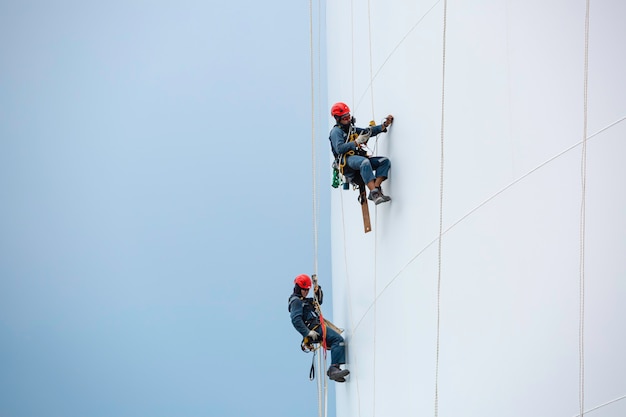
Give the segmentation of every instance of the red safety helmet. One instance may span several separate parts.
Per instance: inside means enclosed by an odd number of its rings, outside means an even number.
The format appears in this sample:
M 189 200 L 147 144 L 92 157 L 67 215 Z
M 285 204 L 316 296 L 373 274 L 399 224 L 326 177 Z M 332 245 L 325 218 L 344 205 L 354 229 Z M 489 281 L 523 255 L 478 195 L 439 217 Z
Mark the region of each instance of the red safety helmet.
M 345 103 L 341 102 L 337 102 L 332 106 L 331 111 L 331 115 L 335 117 L 340 117 L 346 115 L 350 113 L 350 109 Z
M 301 274 L 295 278 L 294 283 L 303 289 L 310 289 L 312 285 L 312 283 L 311 279 L 308 275 L 304 274 Z

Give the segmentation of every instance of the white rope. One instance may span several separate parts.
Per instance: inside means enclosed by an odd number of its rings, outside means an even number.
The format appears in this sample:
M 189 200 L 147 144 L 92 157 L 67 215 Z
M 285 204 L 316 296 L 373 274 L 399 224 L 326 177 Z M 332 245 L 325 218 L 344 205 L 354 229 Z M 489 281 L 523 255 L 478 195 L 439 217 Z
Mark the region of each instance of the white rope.
M 442 243 L 443 229 L 443 212 L 444 190 L 444 138 L 445 116 L 445 103 L 446 47 L 447 17 L 447 0 L 444 0 L 443 15 L 442 57 L 441 115 L 440 138 L 441 143 L 440 156 L 440 176 L 439 227 L 438 250 L 438 265 L 437 288 L 436 313 L 436 348 L 435 381 L 435 391 L 434 414 L 437 417 L 438 415 L 439 391 L 438 393 L 439 371 L 440 349 L 440 340 L 441 310 L 440 306 L 441 296 Z
M 318 416 L 320 417 L 324 417 L 323 410 L 323 398 L 322 394 L 323 390 L 323 381 L 324 377 L 321 369 L 321 353 L 317 360 L 317 371 L 318 373 L 317 382 Z
M 341 211 L 342 217 L 343 250 L 346 282 L 346 290 L 348 305 L 348 319 L 350 327 L 350 335 L 353 336 L 355 331 L 353 310 L 348 265 L 348 260 L 346 246 L 346 237 L 345 218 L 343 194 L 342 190 L 340 190 Z M 358 416 L 361 417 L 361 401 L 360 394 L 359 379 L 355 377 L 357 394 Z M 355 368 L 357 368 L 357 363 L 355 359 L 350 358 L 347 362 L 353 365 L 353 373 Z M 348 350 L 348 358 L 349 356 L 349 348 Z
M 371 13 L 371 9 L 370 0 L 367 1 L 368 24 L 369 61 L 370 78 L 370 82 L 369 86 L 372 116 L 372 120 L 375 120 L 374 99 L 374 89 L 372 80 L 373 76 L 372 36 Z M 376 417 L 376 363 L 377 355 L 376 351 L 377 343 L 377 313 L 376 302 L 374 302 L 373 319 L 373 373 L 372 388 L 373 392 L 372 399 L 372 413 L 373 417 Z M 373 275 L 374 283 L 374 301 L 377 297 L 377 252 L 378 230 L 378 211 L 375 207 L 374 220 L 375 227 L 374 232 L 374 271 Z M 368 204 L 367 199 L 365 204 Z
M 352 97 L 351 97 L 353 108 L 353 112 L 358 107 L 354 105 L 355 101 L 354 102 L 355 96 L 354 97 L 355 90 L 355 74 L 354 70 L 355 68 L 354 45 L 355 44 L 354 37 L 354 0 L 351 0 L 351 58 L 351 73 Z
M 346 293 L 348 304 L 348 319 L 350 327 L 350 336 L 353 337 L 354 333 L 354 317 L 352 301 L 352 295 L 348 265 L 348 261 L 346 239 L 345 212 L 343 194 L 343 189 L 339 190 L 340 195 L 343 242 L 343 249 L 345 273 L 346 285 Z M 351 81 L 352 79 L 351 98 L 353 104 L 355 96 L 354 97 L 355 86 L 354 82 L 355 76 L 354 71 L 355 67 L 354 62 L 354 0 L 351 0 L 350 24 L 351 38 Z M 358 416 L 361 417 L 361 403 L 359 379 L 354 377 L 356 384 Z M 356 367 L 358 369 L 356 358 L 351 358 L 349 349 L 346 350 L 347 358 L 346 362 L 351 364 L 352 371 L 353 375 Z M 350 137 L 350 129 L 347 136 Z
M 585 30 L 584 65 L 584 84 L 583 88 L 584 94 L 583 136 L 582 143 L 581 172 L 581 197 L 580 220 L 580 271 L 579 304 L 580 308 L 579 315 L 579 398 L 580 416 L 584 415 L 584 322 L 585 282 L 585 228 L 586 206 L 586 186 L 587 144 L 588 102 L 588 64 L 589 42 L 589 21 L 590 1 L 586 0 Z
M 374 101 L 373 73 L 372 40 L 372 32 L 371 17 L 370 0 L 368 0 L 368 30 L 369 52 L 369 59 L 370 81 L 369 88 L 371 95 L 371 104 L 372 120 L 375 120 Z
M 327 416 L 327 409 L 328 405 L 327 396 L 327 391 L 328 383 L 325 372 L 326 366 L 326 357 L 325 353 L 323 349 L 320 344 L 320 349 L 319 349 L 322 353 L 319 354 L 317 360 L 317 382 L 318 404 L 318 416 Z
M 310 73 L 311 95 L 311 148 L 312 170 L 312 201 L 313 223 L 314 255 L 314 260 L 313 271 L 317 276 L 318 270 L 318 234 L 317 211 L 317 199 L 316 168 L 316 143 L 315 138 L 316 134 L 315 129 L 315 72 L 314 68 L 315 62 L 314 55 L 313 32 L 313 17 L 312 0 L 309 0 L 310 30 Z
M 315 54 L 314 41 L 313 18 L 313 0 L 309 0 L 309 24 L 310 58 L 311 110 L 311 149 L 312 171 L 312 212 L 313 234 L 314 247 L 313 252 L 313 270 L 315 275 L 318 276 L 318 206 L 317 191 L 316 148 L 315 113 L 316 109 L 315 102 Z M 327 414 L 327 384 L 326 375 L 324 371 L 325 359 L 322 354 L 318 356 L 318 379 L 317 383 L 318 405 L 318 417 L 325 417 Z
M 321 24 L 322 18 L 322 14 L 321 1 L 318 1 L 318 30 L 317 28 L 318 41 L 317 58 L 318 70 L 317 74 L 318 78 L 318 100 L 321 100 L 322 95 L 321 66 L 321 32 L 322 28 Z M 322 371 L 322 375 L 324 379 L 324 416 L 328 416 L 328 380 L 325 371 L 327 367 L 326 364 L 326 356 L 324 356 Z M 315 227 L 316 253 L 319 258 L 319 252 L 318 248 L 319 240 L 318 236 L 319 220 L 318 215 L 320 202 L 318 198 L 315 210 L 317 221 L 315 221 Z M 316 195 L 319 195 L 319 182 L 316 188 Z
M 328 405 L 327 396 L 327 392 L 328 382 L 326 377 L 325 369 L 325 365 L 326 361 L 324 358 L 321 362 L 321 367 L 320 372 L 318 375 L 318 379 L 323 387 L 323 409 L 318 413 L 323 416 L 327 416 Z M 322 356 L 324 355 L 319 355 Z

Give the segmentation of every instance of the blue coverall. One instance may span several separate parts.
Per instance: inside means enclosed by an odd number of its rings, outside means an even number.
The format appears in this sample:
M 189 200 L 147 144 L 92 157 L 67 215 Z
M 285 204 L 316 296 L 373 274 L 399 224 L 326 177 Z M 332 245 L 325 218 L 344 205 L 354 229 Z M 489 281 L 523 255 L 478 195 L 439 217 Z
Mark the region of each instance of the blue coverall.
M 307 336 L 310 330 L 314 330 L 322 336 L 322 330 L 320 327 L 314 328 L 320 322 L 313 308 L 312 298 L 304 298 L 294 292 L 289 300 L 289 311 L 291 316 L 291 320 L 294 327 L 303 337 Z M 326 343 L 331 352 L 331 363 L 335 365 L 345 364 L 345 343 L 343 337 L 338 333 L 329 327 L 326 327 Z
M 360 172 L 362 179 L 366 185 L 377 177 L 388 177 L 388 173 L 391 166 L 390 160 L 386 157 L 368 157 L 355 154 L 347 157 L 346 164 L 353 170 Z M 329 139 L 335 156 L 339 156 L 350 151 L 359 151 L 359 145 L 354 141 L 348 141 L 348 132 L 339 125 L 336 125 L 331 129 Z M 371 126 L 371 136 L 376 136 L 383 131 L 383 125 Z M 359 134 L 367 129 L 352 127 L 352 131 Z M 376 170 L 376 175 L 373 174 Z

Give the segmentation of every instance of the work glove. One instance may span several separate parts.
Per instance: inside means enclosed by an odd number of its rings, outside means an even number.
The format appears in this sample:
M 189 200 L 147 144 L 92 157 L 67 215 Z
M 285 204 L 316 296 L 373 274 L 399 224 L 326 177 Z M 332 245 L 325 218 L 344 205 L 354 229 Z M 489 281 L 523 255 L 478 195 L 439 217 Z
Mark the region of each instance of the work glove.
M 361 144 L 367 143 L 371 135 L 371 129 L 366 129 L 357 137 L 356 142 L 359 145 L 363 145 Z
M 383 123 L 383 132 L 385 132 L 387 131 L 387 127 L 393 123 L 394 119 L 395 118 L 391 115 L 388 115 L 385 119 Z
M 317 341 L 319 337 L 319 333 L 318 333 L 314 330 L 310 330 L 310 331 L 307 336 L 311 341 Z

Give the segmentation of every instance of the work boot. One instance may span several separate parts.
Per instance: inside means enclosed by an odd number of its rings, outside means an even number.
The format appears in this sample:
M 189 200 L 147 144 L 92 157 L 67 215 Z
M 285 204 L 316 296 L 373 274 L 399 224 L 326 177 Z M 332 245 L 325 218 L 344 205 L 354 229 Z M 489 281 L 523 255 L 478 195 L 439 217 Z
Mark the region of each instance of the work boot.
M 379 189 L 375 187 L 372 191 L 371 189 L 368 199 L 371 200 L 377 205 L 381 203 L 386 202 L 385 201 Z
M 338 382 L 345 382 L 345 378 L 344 377 L 348 375 L 350 373 L 348 369 L 343 370 L 342 371 L 338 365 L 331 365 L 328 370 L 327 373 L 328 377 L 332 380 Z
M 382 186 L 379 186 L 380 195 L 381 195 L 384 201 L 382 202 L 386 202 L 391 201 L 391 197 L 384 195 L 382 188 Z

